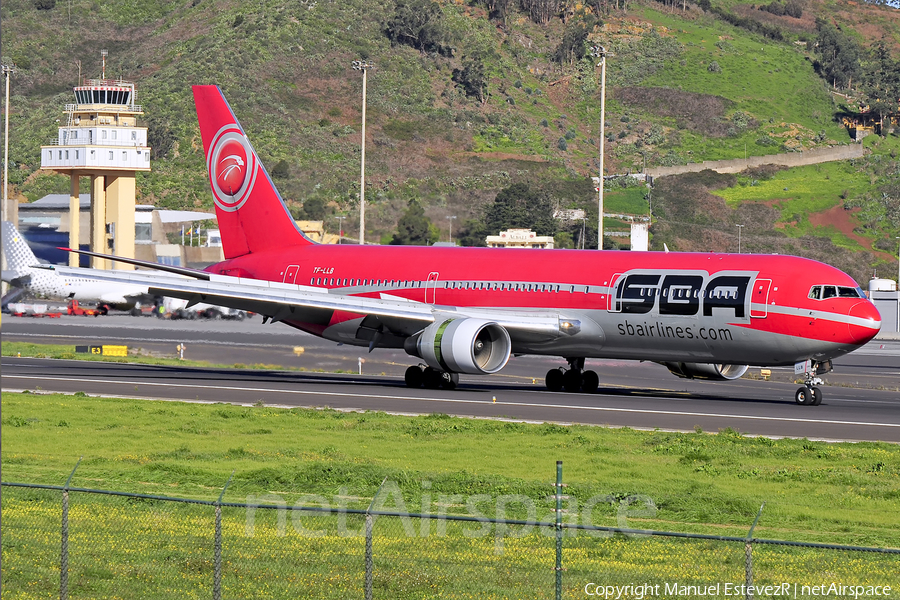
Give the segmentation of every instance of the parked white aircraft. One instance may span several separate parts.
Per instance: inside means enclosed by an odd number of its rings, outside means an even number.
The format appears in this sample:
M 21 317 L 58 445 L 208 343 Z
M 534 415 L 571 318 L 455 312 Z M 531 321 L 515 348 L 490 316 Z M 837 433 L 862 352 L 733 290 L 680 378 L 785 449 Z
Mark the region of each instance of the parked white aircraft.
M 2 281 L 7 282 L 10 286 L 20 288 L 39 298 L 62 300 L 77 300 L 81 302 L 95 302 L 101 305 L 127 310 L 139 307 L 141 302 L 152 303 L 152 298 L 148 293 L 148 286 L 131 283 L 119 283 L 63 274 L 38 260 L 21 234 L 11 222 L 2 221 L 2 245 L 9 269 L 2 271 Z

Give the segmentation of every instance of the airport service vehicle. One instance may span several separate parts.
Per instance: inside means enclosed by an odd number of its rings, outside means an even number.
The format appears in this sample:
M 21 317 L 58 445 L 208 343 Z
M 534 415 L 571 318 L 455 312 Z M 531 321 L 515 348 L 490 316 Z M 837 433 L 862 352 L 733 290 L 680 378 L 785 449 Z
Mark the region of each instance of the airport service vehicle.
M 862 346 L 880 331 L 880 314 L 851 277 L 827 264 L 791 256 L 701 253 L 335 245 L 317 245 L 300 232 L 218 86 L 195 86 L 193 90 L 225 259 L 202 272 L 123 259 L 170 273 L 92 272 L 89 276 L 146 284 L 150 293 L 257 312 L 267 321 L 278 322 L 336 342 L 370 348 L 402 348 L 425 364 L 410 366 L 405 375 L 408 386 L 455 387 L 460 374 L 492 374 L 501 370 L 513 354 L 557 355 L 568 365 L 548 371 L 544 380 L 551 390 L 594 392 L 599 386 L 598 374 L 585 368 L 586 358 L 614 358 L 659 362 L 679 377 L 719 380 L 739 379 L 750 366 L 793 366 L 806 380 L 794 396 L 798 404 L 817 405 L 822 401 L 818 375 L 831 369 L 831 360 Z
M 107 314 L 109 310 L 105 310 L 98 308 L 86 308 L 81 306 L 78 300 L 72 299 L 67 304 L 67 315 L 84 316 L 97 316 Z
M 2 280 L 39 298 L 96 303 L 100 312 L 104 314 L 112 307 L 124 310 L 139 308 L 141 302 L 152 303 L 152 298 L 147 295 L 147 285 L 142 283 L 118 282 L 97 279 L 89 276 L 90 270 L 74 270 L 70 276 L 54 269 L 53 266 L 40 263 L 14 224 L 8 221 L 2 221 L 2 242 L 9 269 L 2 271 Z

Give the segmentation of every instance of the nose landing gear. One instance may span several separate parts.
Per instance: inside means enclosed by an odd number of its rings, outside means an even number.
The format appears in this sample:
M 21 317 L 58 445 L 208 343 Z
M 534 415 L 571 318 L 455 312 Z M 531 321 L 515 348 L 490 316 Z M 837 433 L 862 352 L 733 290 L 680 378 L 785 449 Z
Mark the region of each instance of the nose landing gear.
M 568 358 L 570 369 L 559 368 L 548 371 L 545 381 L 547 388 L 552 391 L 558 391 L 575 392 L 582 391 L 586 393 L 592 393 L 596 392 L 599 386 L 599 377 L 596 372 L 589 370 L 584 370 L 585 358 Z
M 817 376 L 820 374 L 824 374 L 832 370 L 832 364 L 830 360 L 820 364 L 810 360 L 811 364 L 805 370 L 805 379 L 804 386 L 797 389 L 795 393 L 795 402 L 800 405 L 804 405 L 817 406 L 821 404 L 823 397 L 821 389 L 817 386 L 823 383 L 822 379 Z

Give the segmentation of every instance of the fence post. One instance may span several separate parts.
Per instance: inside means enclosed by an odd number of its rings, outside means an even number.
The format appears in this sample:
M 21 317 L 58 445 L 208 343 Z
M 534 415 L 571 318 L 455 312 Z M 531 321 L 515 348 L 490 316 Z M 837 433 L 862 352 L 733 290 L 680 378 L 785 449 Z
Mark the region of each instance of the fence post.
M 365 569 L 364 596 L 365 600 L 372 600 L 373 596 L 373 573 L 374 569 L 373 552 L 373 534 L 374 516 L 370 514 L 381 491 L 388 477 L 385 477 L 382 482 L 366 511 L 365 524 Z
M 221 503 L 225 493 L 233 477 L 235 471 L 233 470 L 220 495 L 215 505 L 215 522 L 214 545 L 214 570 L 213 593 L 213 600 L 221 600 L 221 558 L 222 542 L 221 519 Z
M 745 600 L 752 600 L 754 596 L 753 589 L 753 573 L 752 550 L 752 538 L 753 532 L 760 518 L 766 502 L 763 502 L 751 527 L 746 538 L 745 547 L 745 586 L 746 584 Z
M 67 480 L 63 490 L 62 501 L 61 543 L 60 566 L 60 600 L 68 600 L 68 536 L 69 486 L 74 474 L 84 456 L 80 457 Z
M 555 577 L 555 596 L 556 600 L 561 600 L 562 596 L 562 539 L 563 535 L 562 524 L 562 461 L 558 459 L 557 464 L 556 495 L 556 554 Z

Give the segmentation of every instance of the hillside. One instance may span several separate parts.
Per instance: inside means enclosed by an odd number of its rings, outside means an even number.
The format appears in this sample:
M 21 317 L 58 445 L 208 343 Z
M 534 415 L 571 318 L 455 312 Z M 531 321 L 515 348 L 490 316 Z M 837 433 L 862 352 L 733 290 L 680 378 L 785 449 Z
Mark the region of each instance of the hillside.
M 361 77 L 349 64 L 361 57 L 377 65 L 368 77 L 367 170 L 367 239 L 389 238 L 410 198 L 418 198 L 432 222 L 444 230 L 447 216 L 457 216 L 457 226 L 478 217 L 500 189 L 518 181 L 544 190 L 560 207 L 583 207 L 596 221 L 596 204 L 589 177 L 598 171 L 599 69 L 584 49 L 595 43 L 608 48 L 606 173 L 637 172 L 641 167 L 760 155 L 852 142 L 838 117 L 853 108 L 850 98 L 832 92 L 816 72 L 809 48 L 816 35 L 816 16 L 835 22 L 866 48 L 884 42 L 895 57 L 900 51 L 900 10 L 866 3 L 805 1 L 802 18 L 773 14 L 743 2 L 714 3 L 711 9 L 651 2 L 581 4 L 573 2 L 441 1 L 426 23 L 412 39 L 395 26 L 405 17 L 396 0 L 259 0 L 252 3 L 223 0 L 124 0 L 120 2 L 11 0 L 2 4 L 3 58 L 19 67 L 12 81 L 10 154 L 13 192 L 28 200 L 69 189 L 65 178 L 38 172 L 40 144 L 56 136 L 57 121 L 79 77 L 99 77 L 99 49 L 109 49 L 108 74 L 135 81 L 154 149 L 153 173 L 138 178 L 140 200 L 166 207 L 212 207 L 190 91 L 192 83 L 219 83 L 292 209 L 299 215 L 309 200 L 324 201 L 331 214 L 349 215 L 344 230 L 354 237 L 358 207 Z M 818 201 L 799 205 L 810 214 L 778 214 L 766 219 L 743 205 L 764 205 L 775 198 L 723 199 L 717 219 L 691 217 L 689 229 L 674 221 L 672 207 L 700 196 L 679 197 L 685 186 L 669 185 L 653 191 L 654 248 L 693 249 L 736 250 L 734 225 L 746 220 L 743 249 L 822 255 L 864 282 L 878 264 L 888 273 L 900 230 L 900 190 L 896 190 L 900 137 L 867 138 L 871 154 L 819 187 Z M 643 190 L 613 190 L 608 197 L 615 211 L 644 213 L 650 208 Z M 778 29 L 781 42 L 727 23 L 715 9 Z M 728 198 L 728 187 L 752 186 L 753 176 L 713 184 Z M 534 10 L 543 6 L 559 7 L 537 23 Z M 401 0 L 401 8 L 428 6 L 424 0 Z M 686 231 L 698 228 L 705 233 L 686 237 Z

